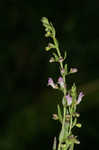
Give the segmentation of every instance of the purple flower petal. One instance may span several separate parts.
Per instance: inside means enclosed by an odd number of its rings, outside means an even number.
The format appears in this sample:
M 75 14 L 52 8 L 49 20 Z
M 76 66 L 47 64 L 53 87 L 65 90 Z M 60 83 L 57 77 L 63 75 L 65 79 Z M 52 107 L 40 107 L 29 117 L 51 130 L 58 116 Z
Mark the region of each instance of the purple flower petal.
M 48 78 L 48 86 L 50 86 L 55 89 L 57 88 L 57 86 L 54 82 L 52 78 Z
M 79 96 L 78 97 L 77 103 L 78 105 L 81 101 L 84 95 L 83 92 L 80 92 Z
M 67 104 L 69 107 L 72 103 L 72 97 L 68 94 L 69 95 L 66 95 Z
M 64 81 L 62 77 L 59 77 L 58 82 L 58 84 L 62 87 L 64 87 Z
M 61 71 L 61 74 L 64 74 L 65 72 L 65 70 L 63 68 Z

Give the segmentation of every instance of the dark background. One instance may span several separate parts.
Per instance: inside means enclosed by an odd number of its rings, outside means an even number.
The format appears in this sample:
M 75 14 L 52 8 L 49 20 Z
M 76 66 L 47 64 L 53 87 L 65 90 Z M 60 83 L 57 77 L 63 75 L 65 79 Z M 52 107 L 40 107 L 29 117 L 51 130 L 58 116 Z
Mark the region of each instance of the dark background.
M 40 21 L 41 17 L 46 16 L 53 22 L 57 32 L 57 37 L 60 43 L 60 47 L 63 54 L 66 49 L 68 55 L 67 62 L 70 67 L 77 67 L 79 71 L 76 75 L 71 75 L 67 80 L 70 87 L 74 81 L 78 87 L 79 91 L 83 90 L 85 95 L 84 99 L 79 107 L 79 112 L 81 113 L 80 122 L 82 122 L 82 128 L 77 130 L 81 144 L 76 147 L 77 150 L 98 149 L 99 145 L 99 75 L 99 0 L 67 0 L 61 1 L 55 0 L 51 1 L 47 0 L 36 1 L 30 0 L 0 0 L 0 150 L 37 150 L 41 149 L 46 150 L 51 150 L 52 148 L 53 137 L 58 135 L 60 126 L 59 123 L 52 120 L 52 114 L 57 112 L 56 106 L 61 99 L 61 93 L 58 92 L 47 87 L 47 80 L 50 75 L 54 80 L 58 78 L 57 65 L 48 63 L 51 53 L 44 51 L 44 48 L 47 44 L 48 40 L 44 36 L 44 29 Z

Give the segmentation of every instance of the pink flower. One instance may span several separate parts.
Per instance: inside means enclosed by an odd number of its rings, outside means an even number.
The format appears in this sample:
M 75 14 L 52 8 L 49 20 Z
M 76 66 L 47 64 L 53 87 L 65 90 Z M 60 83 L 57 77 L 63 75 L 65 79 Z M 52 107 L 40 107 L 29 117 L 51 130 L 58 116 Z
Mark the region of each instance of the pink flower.
M 61 74 L 64 74 L 65 72 L 65 70 L 63 68 L 61 71 Z
M 67 104 L 69 107 L 72 103 L 72 97 L 68 94 L 69 95 L 66 95 Z
M 75 73 L 79 70 L 76 68 L 71 68 L 70 71 L 70 73 Z
M 52 78 L 48 78 L 48 86 L 50 86 L 55 89 L 57 89 L 58 88 L 56 84 L 54 82 Z
M 50 63 L 55 62 L 55 61 L 54 57 L 51 57 L 49 61 Z
M 58 80 L 58 84 L 61 86 L 59 87 L 64 87 L 64 81 L 62 77 L 59 77 Z
M 84 95 L 83 92 L 80 92 L 79 96 L 78 97 L 77 103 L 78 105 L 81 101 Z

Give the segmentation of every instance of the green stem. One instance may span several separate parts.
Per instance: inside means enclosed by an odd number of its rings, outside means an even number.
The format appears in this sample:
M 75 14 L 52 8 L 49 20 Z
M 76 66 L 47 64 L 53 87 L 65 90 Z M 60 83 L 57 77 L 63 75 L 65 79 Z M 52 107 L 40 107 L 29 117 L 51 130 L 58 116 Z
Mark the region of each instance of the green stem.
M 58 145 L 58 150 L 61 150 L 61 146 L 60 148 L 61 145 L 60 141 Z
M 59 48 L 57 44 L 57 41 L 55 37 L 52 37 L 55 45 L 56 47 L 57 52 L 59 57 L 61 57 L 61 54 Z M 61 61 L 60 63 L 61 69 L 63 69 L 63 65 Z
M 72 116 L 71 114 L 70 121 L 70 125 L 69 132 L 69 136 L 71 134 L 72 126 Z
M 71 150 L 75 149 L 74 148 L 74 143 L 73 143 L 70 149 Z
M 55 36 L 52 37 L 52 38 L 56 48 L 57 53 L 59 58 L 61 58 L 61 55 L 59 47 L 57 40 Z M 63 126 L 65 126 L 66 116 L 66 107 L 63 107 L 63 119 L 61 131 L 62 130 L 66 127 Z M 68 134 L 71 134 L 72 124 L 72 116 L 71 114 L 70 123 L 70 127 L 68 132 L 70 133 Z M 62 76 L 64 81 L 64 85 L 66 85 L 66 75 L 63 74 Z M 58 150 L 61 150 L 61 143 L 62 145 L 61 141 L 59 141 L 58 148 Z M 63 64 L 63 62 L 59 62 L 61 69 L 64 69 Z M 64 89 L 64 96 L 66 96 L 66 87 L 64 87 L 63 91 Z M 74 148 L 74 144 L 72 144 L 70 150 L 73 150 Z M 67 150 L 67 148 L 65 149 Z
M 54 37 L 52 37 L 55 45 L 56 47 L 57 53 L 60 58 L 61 56 L 61 55 L 59 47 L 57 43 L 57 39 Z M 61 62 L 60 62 L 59 61 L 61 69 L 65 68 L 63 67 L 63 63 Z M 66 83 L 65 75 L 61 76 L 63 77 L 64 83 L 65 84 L 66 84 L 65 81 Z M 64 97 L 66 94 L 66 88 L 64 88 Z
M 55 37 L 52 37 L 55 45 L 56 46 L 56 50 L 59 57 L 61 57 L 61 55 L 59 47 L 57 43 L 57 41 Z M 60 130 L 63 130 L 65 124 L 66 114 L 66 108 L 64 106 L 63 111 L 63 116 L 62 129 Z M 59 141 L 58 148 L 58 150 L 62 149 L 61 148 L 61 141 Z M 66 83 L 65 75 L 62 75 L 64 82 L 65 86 L 66 84 L 65 81 Z M 59 61 L 61 69 L 63 69 L 63 64 L 64 63 L 60 62 Z M 64 97 L 66 94 L 66 88 L 64 88 Z

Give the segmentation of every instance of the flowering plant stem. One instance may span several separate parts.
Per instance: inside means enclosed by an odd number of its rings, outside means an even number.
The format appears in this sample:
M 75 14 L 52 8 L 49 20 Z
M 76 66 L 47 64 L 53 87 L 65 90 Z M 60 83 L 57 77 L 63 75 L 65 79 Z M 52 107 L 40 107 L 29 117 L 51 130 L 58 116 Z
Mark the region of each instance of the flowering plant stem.
M 77 92 L 75 84 L 72 85 L 71 89 L 68 90 L 68 88 L 66 82 L 66 76 L 77 72 L 77 69 L 75 68 L 71 68 L 69 72 L 68 69 L 67 64 L 64 64 L 64 60 L 65 60 L 67 56 L 65 51 L 64 57 L 62 57 L 59 47 L 59 44 L 56 38 L 56 32 L 54 27 L 53 26 L 46 17 L 43 17 L 41 20 L 45 29 L 45 33 L 46 31 L 45 37 L 48 37 L 52 39 L 53 41 L 53 43 L 49 43 L 45 50 L 48 51 L 52 49 L 55 49 L 56 52 L 54 53 L 53 51 L 52 56 L 49 61 L 51 63 L 55 62 L 58 63 L 59 63 L 60 75 L 60 76 L 58 79 L 57 83 L 54 83 L 53 79 L 51 78 L 48 79 L 48 85 L 52 87 L 54 89 L 60 90 L 63 94 L 62 101 L 62 110 L 61 107 L 59 105 L 57 106 L 58 112 L 57 114 L 53 114 L 53 118 L 54 120 L 58 120 L 61 124 L 61 128 L 58 140 L 58 143 L 54 137 L 53 147 L 53 150 L 74 150 L 74 144 L 78 144 L 80 143 L 77 138 L 78 137 L 73 134 L 73 128 L 76 127 L 81 127 L 81 124 L 77 122 L 78 120 L 79 115 L 76 111 L 76 109 L 78 105 L 81 101 L 83 96 L 84 96 L 82 92 L 81 91 L 77 99 Z

